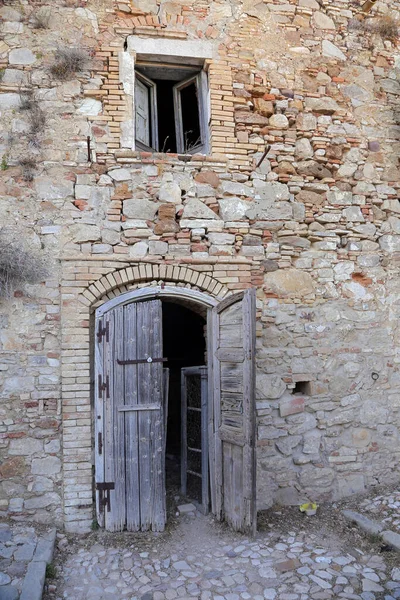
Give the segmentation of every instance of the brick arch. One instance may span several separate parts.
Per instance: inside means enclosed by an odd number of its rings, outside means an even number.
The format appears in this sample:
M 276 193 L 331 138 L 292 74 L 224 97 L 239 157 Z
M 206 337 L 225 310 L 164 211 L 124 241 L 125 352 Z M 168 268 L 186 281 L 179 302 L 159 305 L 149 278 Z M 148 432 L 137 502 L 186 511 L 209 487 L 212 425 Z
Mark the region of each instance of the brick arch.
M 110 272 L 89 286 L 80 297 L 81 302 L 94 308 L 103 302 L 135 287 L 145 284 L 159 285 L 164 282 L 170 285 L 182 285 L 205 292 L 218 299 L 222 299 L 231 292 L 228 288 L 213 277 L 202 272 L 184 266 L 162 265 L 145 263 L 131 267 L 130 266 Z

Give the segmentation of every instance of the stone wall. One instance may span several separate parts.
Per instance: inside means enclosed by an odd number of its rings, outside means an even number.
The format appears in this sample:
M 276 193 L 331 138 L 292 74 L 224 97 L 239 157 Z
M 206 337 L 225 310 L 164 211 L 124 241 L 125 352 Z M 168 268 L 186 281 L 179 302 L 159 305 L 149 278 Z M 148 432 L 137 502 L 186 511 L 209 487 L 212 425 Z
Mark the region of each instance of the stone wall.
M 398 344 L 400 221 L 398 157 L 400 130 L 397 120 L 399 54 L 389 24 L 397 20 L 399 3 L 378 2 L 368 17 L 361 17 L 358 4 L 309 0 L 277 2 L 187 0 L 183 2 L 106 0 L 36 2 L 19 0 L 1 5 L 0 72 L 0 224 L 17 227 L 23 241 L 42 251 L 49 265 L 49 278 L 41 285 L 28 286 L 0 304 L 0 506 L 3 514 L 42 521 L 63 519 L 70 530 L 89 529 L 92 520 L 91 349 L 91 309 L 104 299 L 138 285 L 167 281 L 200 289 L 216 296 L 251 286 L 257 287 L 258 307 L 257 337 L 258 505 L 332 499 L 398 479 L 400 390 Z M 126 142 L 132 107 L 124 64 L 135 57 L 124 42 L 151 38 L 156 55 L 158 39 L 211 42 L 214 53 L 207 62 L 211 102 L 210 157 L 136 153 Z M 88 53 L 80 72 L 60 81 L 53 72 L 55 45 L 81 47 Z M 36 15 L 50 14 L 45 29 L 37 29 Z M 33 117 L 43 111 L 46 125 L 35 129 Z M 27 170 L 25 158 L 31 160 L 32 181 Z

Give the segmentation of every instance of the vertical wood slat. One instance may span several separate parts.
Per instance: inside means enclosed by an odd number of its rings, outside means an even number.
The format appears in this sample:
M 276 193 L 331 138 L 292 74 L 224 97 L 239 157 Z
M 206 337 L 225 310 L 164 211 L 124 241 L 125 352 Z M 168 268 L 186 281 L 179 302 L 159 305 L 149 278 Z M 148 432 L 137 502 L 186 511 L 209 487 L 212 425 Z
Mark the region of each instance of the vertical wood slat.
M 207 367 L 200 367 L 201 381 L 201 441 L 202 482 L 202 501 L 203 513 L 207 515 L 209 508 L 209 479 L 208 458 L 209 454 L 208 435 L 208 386 Z
M 138 365 L 138 404 L 146 404 L 157 403 L 160 407 L 160 411 L 142 411 L 138 414 L 139 444 L 140 513 L 141 525 L 142 530 L 152 529 L 156 531 L 162 531 L 165 526 L 166 511 L 165 506 L 165 451 L 163 408 L 163 386 L 162 363 L 147 363 Z M 160 358 L 162 351 L 162 307 L 160 299 L 137 304 L 137 355 L 144 358 L 151 356 Z
M 140 496 L 139 463 L 138 422 L 138 416 L 137 411 L 130 411 L 125 413 L 125 433 L 126 477 L 126 525 L 128 531 L 140 531 Z M 120 358 L 127 360 L 133 360 L 139 358 L 137 354 L 137 303 L 131 303 L 124 306 L 124 356 Z M 124 369 L 125 396 L 124 401 L 125 405 L 134 406 L 138 404 L 138 370 L 137 365 L 128 365 Z
M 215 412 L 215 397 L 214 363 L 215 341 L 213 334 L 216 318 L 212 309 L 208 309 L 207 314 L 207 358 L 208 380 L 208 448 L 209 472 L 210 490 L 211 510 L 213 514 L 217 515 L 216 484 L 215 446 L 215 438 L 216 434 L 214 425 L 216 417 Z
M 104 370 L 104 346 L 106 342 L 105 336 L 99 341 L 96 334 L 95 349 L 95 375 L 94 398 L 94 417 L 95 421 L 94 425 L 95 435 L 95 483 L 101 483 L 105 481 L 104 476 L 104 454 L 105 450 L 104 441 L 104 408 L 103 393 L 99 388 L 99 375 L 102 382 L 106 380 L 106 374 Z M 96 513 L 97 521 L 100 527 L 104 527 L 104 512 L 100 507 L 99 502 L 100 494 L 96 490 Z M 99 324 L 105 325 L 109 320 L 109 316 L 105 315 L 101 318 L 96 318 L 95 329 L 95 335 L 99 330 Z
M 182 496 L 186 497 L 187 491 L 187 386 L 186 369 L 182 367 L 181 372 L 181 492 Z
M 222 520 L 223 498 L 223 454 L 222 441 L 219 434 L 221 423 L 221 388 L 220 365 L 216 357 L 216 353 L 219 347 L 220 335 L 219 321 L 220 321 L 219 315 L 214 308 L 212 315 L 212 342 L 213 380 L 213 388 L 212 392 L 213 404 L 212 437 L 214 448 L 213 456 L 214 484 L 214 506 L 213 511 L 218 520 Z
M 152 462 L 154 467 L 152 494 L 152 531 L 164 531 L 166 520 L 166 499 L 165 476 L 165 462 L 166 430 L 164 426 L 164 400 L 163 367 L 162 363 L 153 363 L 151 379 L 152 386 L 152 397 L 160 406 L 160 411 L 150 411 L 151 426 L 152 432 Z M 153 352 L 155 357 L 163 357 L 162 312 L 162 304 L 160 300 L 154 300 L 151 307 L 152 317 L 152 321 L 154 325 L 154 348 Z
M 106 407 L 110 415 L 112 448 L 110 454 L 110 477 L 107 481 L 114 482 L 115 488 L 112 494 L 111 511 L 106 513 L 106 522 L 108 531 L 120 531 L 124 529 L 126 521 L 126 491 L 125 468 L 125 415 L 117 410 L 124 405 L 125 392 L 124 383 L 124 366 L 117 364 L 117 358 L 124 355 L 124 307 L 120 306 L 114 309 L 114 321 L 113 334 L 110 340 L 111 355 L 110 359 L 110 375 L 112 368 L 112 377 L 110 376 L 110 397 L 107 401 Z
M 106 393 L 103 394 L 104 418 L 104 437 L 103 441 L 104 463 L 104 480 L 107 482 L 115 482 L 114 456 L 113 451 L 114 436 L 113 399 L 113 383 L 114 379 L 113 372 L 113 354 L 114 350 L 113 346 L 115 333 L 114 329 L 115 319 L 115 312 L 111 311 L 107 314 L 109 322 L 109 341 L 104 347 L 104 358 L 103 362 L 104 368 L 104 372 L 109 378 L 109 398 L 106 397 Z M 114 530 L 114 514 L 112 510 L 116 503 L 116 499 L 115 490 L 109 491 L 111 503 L 111 512 L 107 512 L 107 507 L 104 507 L 104 520 L 106 529 Z

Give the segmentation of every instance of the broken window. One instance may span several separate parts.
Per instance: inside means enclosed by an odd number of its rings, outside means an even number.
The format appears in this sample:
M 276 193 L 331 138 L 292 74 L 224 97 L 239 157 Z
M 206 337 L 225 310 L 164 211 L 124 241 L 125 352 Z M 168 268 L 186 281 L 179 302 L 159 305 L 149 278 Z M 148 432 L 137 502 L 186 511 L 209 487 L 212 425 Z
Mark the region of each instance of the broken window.
M 139 61 L 136 65 L 135 74 L 135 130 L 136 148 L 144 150 L 184 154 L 207 153 L 208 141 L 208 133 L 207 103 L 208 90 L 207 77 L 205 71 L 194 65 L 172 65 Z

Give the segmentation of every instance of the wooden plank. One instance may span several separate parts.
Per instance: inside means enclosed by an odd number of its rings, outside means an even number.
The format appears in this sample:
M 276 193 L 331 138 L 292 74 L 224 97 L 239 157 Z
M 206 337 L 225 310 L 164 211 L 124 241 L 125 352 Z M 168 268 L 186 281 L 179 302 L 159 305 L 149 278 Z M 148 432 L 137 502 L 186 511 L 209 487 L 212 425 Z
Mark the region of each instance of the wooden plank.
M 208 390 L 207 371 L 207 367 L 200 367 L 201 379 L 201 405 L 202 409 L 201 420 L 202 427 L 201 446 L 202 476 L 202 504 L 203 514 L 207 514 L 209 509 L 209 483 L 208 460 L 209 449 L 208 446 Z
M 125 427 L 126 439 L 125 443 L 126 459 L 126 505 L 127 531 L 140 531 L 140 495 L 139 472 L 139 451 L 138 418 L 137 413 L 131 411 L 131 409 L 139 408 L 138 403 L 138 370 L 137 365 L 124 366 L 125 394 L 125 405 L 120 407 L 118 411 L 125 411 Z M 136 303 L 131 303 L 124 306 L 124 359 L 128 356 L 132 358 L 137 358 L 137 307 Z
M 152 462 L 154 471 L 152 493 L 152 531 L 164 531 L 166 520 L 166 501 L 165 478 L 165 438 L 166 432 L 164 426 L 163 399 L 163 367 L 162 363 L 152 363 L 150 366 L 151 374 L 152 392 L 152 397 L 160 405 L 160 411 L 155 411 L 150 413 L 151 425 Z M 153 300 L 151 308 L 151 319 L 154 329 L 154 356 L 162 356 L 163 348 L 162 323 L 162 304 L 160 300 Z
M 214 338 L 213 334 L 216 317 L 210 307 L 207 311 L 207 359 L 208 381 L 207 390 L 208 388 L 208 458 L 209 474 L 210 490 L 211 510 L 213 514 L 217 514 L 216 487 L 215 458 L 215 437 L 216 435 L 214 427 L 215 412 L 214 399 L 215 386 L 214 373 L 214 352 L 217 350 L 214 347 Z
M 219 434 L 221 424 L 220 369 L 220 364 L 217 358 L 216 353 L 220 344 L 220 320 L 218 312 L 215 308 L 212 313 L 212 333 L 213 369 L 213 388 L 212 392 L 213 396 L 213 436 L 212 434 L 214 449 L 214 464 L 213 464 L 215 488 L 214 495 L 214 505 L 213 512 L 218 520 L 223 519 L 223 458 L 222 443 Z
M 139 464 L 140 510 L 140 528 L 145 531 L 151 529 L 151 520 L 152 516 L 151 503 L 151 490 L 153 474 L 151 454 L 151 444 L 150 437 L 151 433 L 149 412 L 138 413 Z M 137 356 L 146 357 L 152 355 L 152 337 L 151 316 L 149 310 L 149 306 L 152 301 L 137 304 Z M 138 364 L 138 404 L 149 404 L 153 399 L 150 394 L 151 388 L 151 370 L 152 366 L 149 364 Z
M 145 411 L 157 410 L 161 410 L 159 404 L 147 404 L 149 405 L 137 406 L 132 405 L 120 407 L 118 409 L 119 412 Z
M 181 492 L 184 497 L 186 497 L 187 491 L 187 467 L 188 469 L 187 460 L 188 460 L 187 443 L 187 375 L 188 377 L 187 369 L 183 368 L 181 370 Z
M 104 437 L 103 441 L 104 463 L 104 480 L 107 482 L 113 482 L 115 477 L 113 455 L 113 413 L 112 409 L 113 387 L 113 363 L 112 358 L 114 334 L 114 311 L 108 312 L 109 330 L 109 343 L 104 348 L 104 358 L 103 362 L 104 373 L 109 376 L 110 398 L 104 397 Z M 113 515 L 107 512 L 106 507 L 104 510 L 104 522 L 105 528 L 113 531 Z M 110 490 L 111 507 L 115 502 L 115 490 Z
M 149 530 L 162 531 L 165 526 L 165 446 L 162 401 L 163 375 L 162 363 L 147 363 L 138 365 L 138 403 L 142 405 L 159 403 L 160 411 L 138 411 L 139 435 L 139 467 L 140 489 L 140 508 L 141 530 Z M 162 348 L 162 308 L 160 300 L 152 300 L 137 304 L 137 355 L 143 357 L 152 356 L 161 356 Z
M 244 433 L 247 443 L 243 451 L 243 461 L 244 467 L 243 486 L 244 500 L 247 510 L 244 519 L 244 528 L 254 535 L 257 527 L 256 488 L 256 453 L 255 449 L 256 441 L 256 415 L 255 392 L 256 379 L 255 368 L 256 317 L 256 294 L 255 289 L 247 290 L 243 302 L 243 328 L 245 333 L 244 342 L 244 348 L 246 359 L 244 366 L 244 375 L 243 379 L 244 383 Z
M 232 512 L 233 526 L 235 530 L 243 530 L 244 516 L 244 503 L 245 505 L 243 494 L 243 478 L 245 466 L 243 462 L 243 448 L 237 445 L 231 445 L 232 457 Z
M 216 322 L 217 332 L 214 332 L 215 345 L 214 350 L 214 371 L 219 371 L 219 378 L 214 375 L 214 409 L 219 411 L 218 436 L 222 445 L 221 462 L 223 466 L 222 484 L 224 518 L 234 529 L 254 534 L 256 521 L 255 450 L 255 290 L 248 290 L 240 296 L 236 294 L 236 305 L 231 298 L 225 300 L 213 311 L 220 317 Z M 216 451 L 217 460 L 220 460 Z
M 114 478 L 109 481 L 114 481 L 115 485 L 114 495 L 115 499 L 111 506 L 111 512 L 113 516 L 111 530 L 116 531 L 121 531 L 125 528 L 126 520 L 126 498 L 125 463 L 125 416 L 118 411 L 119 407 L 124 405 L 125 400 L 124 367 L 117 364 L 116 357 L 124 355 L 124 306 L 119 306 L 114 311 L 114 322 L 113 353 L 112 357 L 113 369 L 111 405 L 111 409 L 113 414 L 113 450 Z
M 239 292 L 229 296 L 223 300 L 217 305 L 216 309 L 218 313 L 222 312 L 231 305 L 236 303 L 242 300 L 244 296 L 244 292 Z
M 103 381 L 105 380 L 104 367 L 104 345 L 107 341 L 104 335 L 100 343 L 96 334 L 95 339 L 95 383 L 94 390 L 95 448 L 95 483 L 100 483 L 104 482 L 104 412 L 103 393 L 99 389 L 99 375 Z M 97 522 L 100 527 L 104 527 L 105 520 L 104 517 L 104 512 L 99 505 L 99 493 L 97 490 L 96 495 L 96 514 Z M 100 322 L 104 325 L 109 319 L 108 314 L 101 318 L 96 317 L 95 326 L 95 331 L 98 332 Z

